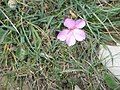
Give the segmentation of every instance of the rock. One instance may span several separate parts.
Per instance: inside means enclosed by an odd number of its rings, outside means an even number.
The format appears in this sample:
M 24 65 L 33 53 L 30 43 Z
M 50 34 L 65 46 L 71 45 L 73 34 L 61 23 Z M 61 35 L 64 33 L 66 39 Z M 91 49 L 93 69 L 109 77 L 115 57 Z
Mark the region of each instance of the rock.
M 114 46 L 106 45 L 106 48 L 104 48 L 101 44 L 99 54 L 99 58 L 101 59 L 104 66 L 112 73 L 114 74 L 112 75 L 115 75 L 119 80 L 120 78 L 120 45 Z
M 10 0 L 8 1 L 8 5 L 11 9 L 15 10 L 17 6 L 17 4 L 16 0 Z
M 73 90 L 81 90 L 78 85 L 75 85 L 75 89 Z

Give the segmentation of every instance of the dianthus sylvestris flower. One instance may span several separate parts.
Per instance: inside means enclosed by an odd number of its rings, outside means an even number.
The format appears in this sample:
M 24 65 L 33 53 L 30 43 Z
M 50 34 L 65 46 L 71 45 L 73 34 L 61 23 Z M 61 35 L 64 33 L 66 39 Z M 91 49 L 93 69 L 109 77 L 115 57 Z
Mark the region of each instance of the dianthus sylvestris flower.
M 66 20 L 65 18 L 64 25 L 64 26 L 68 28 L 64 29 L 58 33 L 60 34 L 57 35 L 57 39 L 59 39 L 61 41 L 65 41 L 68 46 L 71 46 L 75 44 L 77 39 L 77 41 L 83 41 L 86 37 L 86 35 L 83 29 L 82 31 L 82 29 L 86 24 L 85 20 L 81 19 L 75 20 L 68 18 Z

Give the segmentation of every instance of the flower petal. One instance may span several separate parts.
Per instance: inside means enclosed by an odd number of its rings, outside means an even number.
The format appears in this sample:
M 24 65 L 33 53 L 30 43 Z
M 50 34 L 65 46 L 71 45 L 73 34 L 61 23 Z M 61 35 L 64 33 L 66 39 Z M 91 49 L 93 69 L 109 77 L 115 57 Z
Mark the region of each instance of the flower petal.
M 85 34 L 84 30 L 74 29 L 73 32 L 74 32 L 74 36 L 77 41 L 82 41 L 86 38 L 86 34 Z
M 65 41 L 68 33 L 69 33 L 69 30 L 67 29 L 63 29 L 63 31 L 59 31 L 61 32 L 57 35 L 57 39 L 59 39 L 61 41 Z
M 75 27 L 80 29 L 84 27 L 86 24 L 85 20 L 81 19 L 77 19 L 79 20 L 76 20 L 76 24 Z
M 76 42 L 74 35 L 73 36 L 73 31 L 70 31 L 66 39 L 66 42 L 68 46 L 71 46 L 75 44 Z
M 65 18 L 64 25 L 65 26 L 69 29 L 73 29 L 75 26 L 75 21 L 72 19 L 67 18 L 66 20 Z

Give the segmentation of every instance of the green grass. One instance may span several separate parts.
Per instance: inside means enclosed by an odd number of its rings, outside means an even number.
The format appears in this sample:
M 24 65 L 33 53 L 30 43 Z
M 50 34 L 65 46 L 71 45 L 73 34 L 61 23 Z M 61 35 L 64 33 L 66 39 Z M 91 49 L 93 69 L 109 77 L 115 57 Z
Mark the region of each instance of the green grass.
M 2 0 L 0 6 L 0 24 L 1 22 L 0 31 L 0 70 L 1 86 L 2 90 L 43 90 L 73 90 L 75 85 L 79 85 L 82 90 L 112 90 L 119 87 L 119 81 L 115 79 L 113 75 L 111 75 L 101 63 L 101 60 L 98 59 L 98 48 L 101 43 L 103 45 L 119 42 L 120 30 L 120 5 L 119 7 L 120 2 L 119 0 L 112 2 L 108 4 L 102 3 L 102 6 L 95 4 L 100 0 L 40 0 L 29 0 L 25 3 L 21 0 L 17 0 L 17 9 L 14 10 L 10 9 L 6 2 L 9 0 Z M 69 47 L 64 43 L 59 41 L 56 37 L 56 33 L 64 28 L 63 23 L 63 19 L 66 17 L 71 17 L 75 19 L 78 18 L 83 18 L 88 21 L 87 25 L 84 29 L 87 34 L 86 40 L 82 42 L 77 42 L 73 47 Z

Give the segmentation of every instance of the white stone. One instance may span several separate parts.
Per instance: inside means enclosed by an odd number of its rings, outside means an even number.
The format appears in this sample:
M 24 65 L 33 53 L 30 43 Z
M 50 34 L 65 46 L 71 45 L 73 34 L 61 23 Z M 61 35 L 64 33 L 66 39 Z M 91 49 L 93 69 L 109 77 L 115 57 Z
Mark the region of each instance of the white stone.
M 12 9 L 16 9 L 17 3 L 17 1 L 15 0 L 9 0 L 8 2 L 8 6 Z
M 73 90 L 81 90 L 78 85 L 75 85 L 75 89 Z
M 104 48 L 101 44 L 100 47 L 99 55 L 100 61 L 101 59 L 103 64 L 112 74 L 113 72 L 113 76 L 114 74 L 119 80 L 120 78 L 120 45 L 114 46 L 106 45 Z

